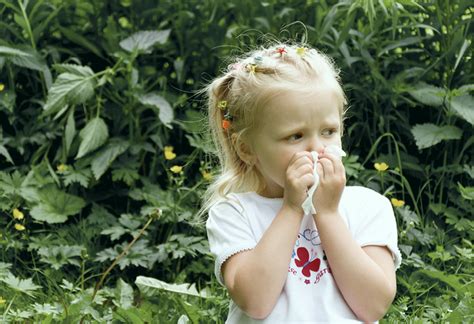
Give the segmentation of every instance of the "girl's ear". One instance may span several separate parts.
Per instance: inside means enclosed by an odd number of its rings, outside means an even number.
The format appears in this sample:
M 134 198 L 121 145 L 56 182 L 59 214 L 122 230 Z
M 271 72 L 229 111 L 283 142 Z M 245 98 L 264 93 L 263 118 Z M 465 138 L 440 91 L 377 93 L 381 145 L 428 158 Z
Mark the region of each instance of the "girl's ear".
M 237 153 L 237 154 L 241 160 L 245 162 L 247 165 L 251 165 L 255 164 L 255 156 L 251 147 L 246 143 L 242 140 L 242 138 L 235 133 L 231 134 L 232 144 Z

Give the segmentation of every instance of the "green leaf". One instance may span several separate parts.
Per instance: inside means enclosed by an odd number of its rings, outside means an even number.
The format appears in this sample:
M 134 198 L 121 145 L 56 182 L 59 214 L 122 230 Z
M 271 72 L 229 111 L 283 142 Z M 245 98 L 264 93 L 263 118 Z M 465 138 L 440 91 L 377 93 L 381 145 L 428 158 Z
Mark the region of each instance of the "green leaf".
M 160 280 L 153 278 L 141 276 L 138 276 L 135 281 L 135 284 L 139 287 L 140 291 L 147 295 L 149 294 L 153 295 L 155 290 L 164 290 L 169 292 L 206 298 L 208 297 L 207 292 L 205 291 L 198 292 L 194 284 L 170 284 Z
M 42 287 L 34 284 L 31 278 L 25 279 L 24 280 L 17 278 L 13 275 L 10 273 L 5 277 L 0 280 L 4 282 L 5 283 L 11 288 L 22 293 L 24 293 L 30 296 L 33 296 L 32 292 Z
M 60 74 L 52 86 L 49 90 L 46 103 L 43 108 L 45 115 L 53 114 L 63 109 L 66 104 L 79 104 L 84 103 L 94 95 L 94 91 L 96 84 L 95 76 L 92 70 L 88 67 L 76 66 L 76 69 L 69 68 L 67 72 Z
M 96 117 L 88 122 L 86 126 L 82 129 L 79 135 L 82 139 L 76 159 L 78 159 L 82 157 L 88 153 L 96 149 L 104 144 L 108 138 L 109 135 L 107 126 L 101 117 Z
M 4 145 L 0 145 L 0 155 L 4 156 L 8 162 L 9 162 L 14 165 L 14 163 L 8 151 Z
M 72 42 L 81 46 L 89 50 L 98 56 L 102 58 L 104 58 L 100 49 L 85 37 L 73 31 L 72 29 L 66 28 L 59 26 L 60 32 L 68 39 Z
M 469 95 L 464 95 L 460 96 L 457 96 L 452 98 L 449 103 L 451 109 L 457 113 L 461 117 L 472 125 L 474 125 L 474 97 L 473 97 Z
M 444 98 L 446 95 L 446 91 L 440 88 L 421 82 L 414 86 L 413 90 L 408 91 L 411 96 L 417 100 L 417 101 L 426 105 L 435 107 L 443 105 Z
M 123 153 L 128 149 L 129 143 L 123 140 L 119 139 L 111 139 L 111 141 L 106 147 L 101 150 L 93 160 L 91 166 L 94 177 L 98 180 L 106 171 L 117 157 Z
M 71 169 L 64 172 L 63 175 L 64 183 L 67 187 L 73 183 L 79 183 L 82 187 L 87 188 L 90 180 L 92 176 L 92 173 L 90 169 L 86 169 L 76 170 L 71 168 Z
M 170 29 L 166 30 L 160 31 L 141 31 L 134 34 L 123 40 L 119 43 L 120 47 L 129 52 L 132 52 L 136 50 L 141 51 L 147 53 L 151 53 L 151 47 L 158 43 L 163 44 L 167 41 L 170 33 Z
M 466 187 L 462 186 L 458 181 L 458 189 L 461 194 L 462 197 L 467 200 L 474 200 L 474 187 L 470 186 Z
M 439 143 L 445 140 L 451 140 L 460 139 L 462 135 L 462 130 L 457 127 L 453 126 L 439 126 L 429 123 L 424 124 L 419 124 L 414 126 L 411 131 L 416 141 L 416 144 L 419 150 L 430 147 Z
M 117 286 L 115 290 L 115 297 L 114 302 L 118 306 L 124 309 L 132 308 L 133 304 L 133 288 L 127 283 L 121 279 L 119 278 L 117 282 Z
M 67 157 L 73 140 L 75 135 L 76 135 L 76 131 L 74 115 L 74 110 L 71 110 L 71 111 L 68 117 L 64 132 L 65 136 L 64 135 L 64 139 L 65 151 Z
M 84 246 L 76 245 L 71 246 L 65 245 L 60 246 L 44 247 L 39 248 L 37 252 L 41 257 L 41 261 L 51 265 L 54 269 L 59 270 L 63 266 L 67 264 L 75 265 L 79 267 L 80 263 L 78 259 L 85 248 Z
M 163 124 L 171 128 L 170 124 L 173 119 L 173 110 L 171 106 L 166 99 L 159 95 L 155 93 L 148 93 L 143 95 L 138 96 L 138 100 L 143 104 L 149 106 L 158 110 L 159 114 L 159 118 Z
M 40 190 L 39 195 L 40 199 L 40 203 L 32 208 L 30 212 L 32 217 L 37 220 L 46 222 L 51 224 L 56 223 L 62 223 L 66 221 L 69 216 L 79 213 L 85 205 L 85 201 L 81 198 L 61 191 L 54 187 L 50 186 Z

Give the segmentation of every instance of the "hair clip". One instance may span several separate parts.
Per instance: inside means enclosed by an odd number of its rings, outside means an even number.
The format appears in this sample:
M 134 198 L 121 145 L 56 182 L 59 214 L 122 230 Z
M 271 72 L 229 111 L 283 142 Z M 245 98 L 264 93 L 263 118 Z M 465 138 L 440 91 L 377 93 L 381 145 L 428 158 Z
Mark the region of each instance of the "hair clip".
M 246 67 L 247 72 L 251 73 L 255 73 L 256 71 L 256 69 L 257 65 L 255 64 L 247 64 Z
M 284 53 L 287 53 L 286 49 L 284 48 L 286 47 L 280 47 L 276 49 L 276 52 L 280 54 L 280 57 L 282 57 Z
M 222 110 L 225 110 L 227 107 L 227 101 L 225 100 L 221 100 L 223 101 L 219 101 L 218 104 L 218 108 Z
M 261 56 L 255 56 L 254 59 L 254 64 L 255 64 L 257 65 L 262 63 L 263 59 L 263 57 Z
M 228 111 L 227 111 L 224 116 L 223 120 L 222 121 L 222 127 L 224 130 L 228 130 L 230 128 L 233 118 Z
M 231 70 L 231 71 L 240 69 L 242 65 L 241 63 L 233 63 L 229 65 L 228 64 L 228 69 Z
M 299 47 L 297 48 L 296 49 L 296 54 L 302 57 L 306 54 L 307 48 L 303 47 Z

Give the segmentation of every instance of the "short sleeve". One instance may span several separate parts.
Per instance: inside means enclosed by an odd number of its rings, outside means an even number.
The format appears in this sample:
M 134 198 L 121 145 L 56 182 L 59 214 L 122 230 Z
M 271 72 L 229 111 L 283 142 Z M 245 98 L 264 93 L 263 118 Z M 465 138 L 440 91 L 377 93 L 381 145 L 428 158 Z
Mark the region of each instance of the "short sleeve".
M 224 280 L 221 271 L 222 264 L 229 258 L 235 254 L 243 251 L 253 249 L 257 243 L 247 219 L 244 210 L 230 200 L 222 201 L 212 206 L 209 210 L 209 217 L 206 224 L 207 231 L 211 253 L 215 256 L 215 274 L 219 283 L 224 284 Z
M 356 229 L 355 238 L 361 247 L 370 245 L 385 246 L 391 251 L 394 263 L 395 269 L 398 269 L 401 263 L 401 255 L 398 246 L 398 242 L 397 227 L 393 209 L 389 200 L 385 197 L 377 193 L 372 197 L 370 197 L 371 203 L 367 202 L 367 206 L 371 205 L 375 207 L 374 209 L 365 211 L 362 218 Z

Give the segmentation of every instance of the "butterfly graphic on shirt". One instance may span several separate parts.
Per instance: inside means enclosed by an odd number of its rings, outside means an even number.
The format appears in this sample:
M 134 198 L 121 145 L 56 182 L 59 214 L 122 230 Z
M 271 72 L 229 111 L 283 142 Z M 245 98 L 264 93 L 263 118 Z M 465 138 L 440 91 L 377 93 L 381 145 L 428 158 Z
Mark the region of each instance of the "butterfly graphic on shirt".
M 316 272 L 318 271 L 320 267 L 321 261 L 319 258 L 315 257 L 314 259 L 310 259 L 310 255 L 308 251 L 305 247 L 299 247 L 296 251 L 297 258 L 295 258 L 295 262 L 296 266 L 302 268 L 302 274 L 306 277 L 310 277 L 311 275 L 311 271 Z

